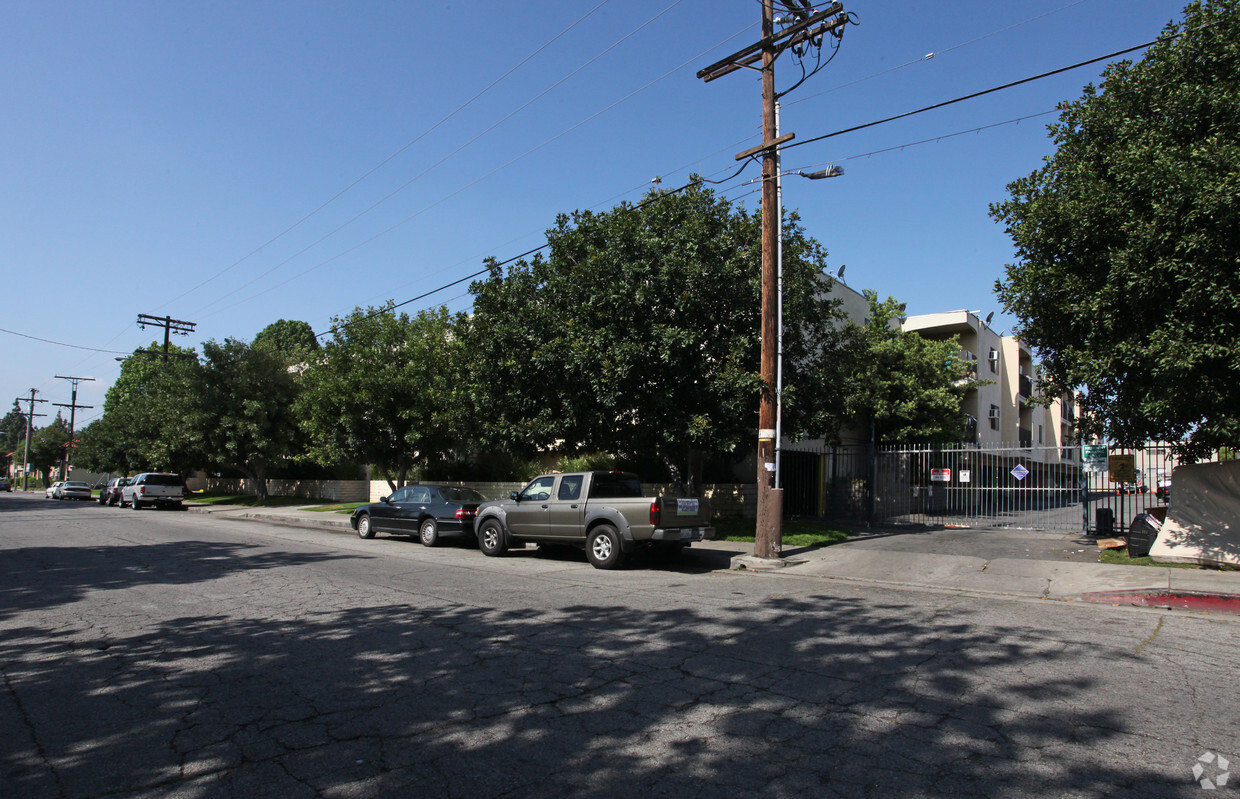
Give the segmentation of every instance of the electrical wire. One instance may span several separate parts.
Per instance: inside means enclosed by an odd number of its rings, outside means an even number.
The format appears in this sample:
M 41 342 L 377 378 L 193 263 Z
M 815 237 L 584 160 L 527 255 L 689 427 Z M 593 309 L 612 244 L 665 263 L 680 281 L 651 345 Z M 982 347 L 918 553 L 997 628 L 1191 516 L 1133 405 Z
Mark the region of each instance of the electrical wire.
M 980 91 L 886 118 L 850 127 L 812 138 L 786 144 L 780 147 L 781 151 L 817 142 L 840 135 L 865 129 L 941 108 L 958 103 L 1039 80 L 1152 46 L 1163 40 L 1162 38 L 1054 70 Z
M 562 77 L 550 86 L 458 147 L 434 162 L 396 188 L 341 224 L 292 255 L 253 278 L 204 306 L 198 313 L 243 291 L 251 285 L 261 280 L 323 242 L 331 238 L 398 194 L 439 166 L 458 154 L 548 94 L 629 39 L 653 23 L 679 5 L 683 0 L 676 1 L 619 39 L 611 45 Z M 422 135 L 423 137 L 447 120 L 451 115 Z M 575 23 L 559 35 L 561 36 L 578 23 Z M 451 114 L 453 115 L 466 106 L 463 105 Z M 516 70 L 514 66 L 504 77 Z M 548 46 L 544 44 L 535 54 Z M 532 58 L 533 54 L 524 60 L 522 64 Z M 487 91 L 498 82 L 498 80 L 488 87 Z M 395 158 L 395 154 L 383 163 Z M 410 146 L 412 142 L 396 154 Z
M 43 338 L 6 329 L 0 327 L 0 332 L 58 346 L 109 354 L 128 355 L 128 352 L 110 350 L 65 343 Z
M 862 78 L 856 79 L 784 104 L 785 108 L 870 80 L 913 65 L 927 62 L 938 56 L 963 48 L 981 41 L 1082 4 L 1091 0 L 1076 0 L 1076 1 L 1022 21 L 941 50 L 930 52 L 923 56 L 889 68 Z
M 235 303 L 205 315 L 207 318 L 262 296 L 306 275 L 346 255 L 403 226 L 419 216 L 449 200 L 565 136 L 678 72 L 742 33 L 743 30 L 697 54 L 619 99 L 524 152 L 370 237 L 282 281 Z M 204 318 L 202 312 L 212 303 L 192 315 Z
M 414 145 L 446 123 L 542 52 L 606 5 L 610 0 L 600 2 L 504 73 L 429 128 L 401 147 L 311 211 L 270 239 L 216 274 L 160 306 L 161 309 L 210 283 L 235 268 L 297 228 Z

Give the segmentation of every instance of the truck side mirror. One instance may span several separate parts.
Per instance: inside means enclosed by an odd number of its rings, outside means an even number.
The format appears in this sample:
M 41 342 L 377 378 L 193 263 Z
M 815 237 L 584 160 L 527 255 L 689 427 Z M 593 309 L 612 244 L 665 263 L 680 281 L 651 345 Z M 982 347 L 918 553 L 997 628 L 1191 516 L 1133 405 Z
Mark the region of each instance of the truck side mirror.
M 517 502 L 520 502 L 520 496 L 518 492 L 512 491 L 514 492 L 510 492 L 510 499 Z

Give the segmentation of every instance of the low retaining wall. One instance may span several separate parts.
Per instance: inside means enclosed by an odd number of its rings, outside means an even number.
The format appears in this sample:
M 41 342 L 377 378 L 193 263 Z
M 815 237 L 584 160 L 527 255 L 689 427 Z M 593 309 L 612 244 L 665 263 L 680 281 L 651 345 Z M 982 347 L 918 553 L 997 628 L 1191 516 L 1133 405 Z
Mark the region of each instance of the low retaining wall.
M 329 500 L 336 502 L 377 502 L 393 491 L 387 481 L 307 480 L 282 480 L 272 479 L 267 481 L 267 492 L 271 496 Z M 757 486 L 750 484 L 716 484 L 703 486 L 703 495 L 712 498 L 715 518 L 756 518 Z M 228 478 L 193 477 L 186 481 L 192 491 L 216 494 L 245 494 L 255 492 L 252 483 L 248 479 Z M 489 499 L 501 499 L 524 487 L 525 482 L 449 482 L 444 484 L 473 488 Z M 645 487 L 654 495 L 672 495 L 676 493 L 674 486 L 666 484 L 650 484 Z
M 353 480 L 302 480 L 268 479 L 267 491 L 270 496 L 290 497 L 331 500 L 337 502 L 362 502 L 369 501 L 366 482 Z M 203 491 L 213 494 L 253 494 L 255 489 L 251 480 L 238 478 L 207 478 L 195 477 L 187 480 L 187 485 L 195 492 Z

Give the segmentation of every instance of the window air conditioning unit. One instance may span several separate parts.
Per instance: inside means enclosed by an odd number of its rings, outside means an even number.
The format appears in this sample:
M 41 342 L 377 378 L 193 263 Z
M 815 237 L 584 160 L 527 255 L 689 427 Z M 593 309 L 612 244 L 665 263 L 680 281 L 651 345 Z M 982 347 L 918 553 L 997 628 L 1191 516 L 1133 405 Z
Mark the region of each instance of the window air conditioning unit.
M 996 408 L 991 408 L 989 412 L 988 418 L 993 419 L 1000 419 L 1000 409 Z
M 988 354 L 988 360 L 992 362 L 998 362 L 999 358 L 999 350 L 991 349 Z

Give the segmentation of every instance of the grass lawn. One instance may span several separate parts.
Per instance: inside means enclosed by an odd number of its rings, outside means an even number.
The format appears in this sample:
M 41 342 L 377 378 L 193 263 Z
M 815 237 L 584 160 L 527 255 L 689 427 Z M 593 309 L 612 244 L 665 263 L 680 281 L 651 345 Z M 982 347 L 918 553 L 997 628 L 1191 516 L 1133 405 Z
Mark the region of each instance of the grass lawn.
M 1100 563 L 1116 565 L 1147 566 L 1170 568 L 1199 569 L 1215 571 L 1235 571 L 1235 569 L 1224 567 L 1217 568 L 1199 566 L 1195 564 L 1173 563 L 1166 563 L 1154 562 L 1149 556 L 1134 558 L 1129 557 L 1125 549 L 1109 549 L 1100 551 L 1099 559 Z
M 797 520 L 785 520 L 782 529 L 782 546 L 790 547 L 824 546 L 839 543 L 847 539 L 850 533 L 847 529 L 822 523 Z M 755 542 L 756 519 L 717 519 L 715 523 L 717 539 L 741 542 Z
M 340 503 L 326 504 L 306 509 L 315 512 L 332 512 L 344 514 L 351 514 L 357 507 L 373 503 L 365 502 L 352 502 L 350 503 Z
M 185 502 L 202 505 L 230 505 L 256 507 L 280 507 L 315 504 L 328 502 L 325 500 L 317 500 L 302 498 L 269 496 L 267 500 L 259 502 L 253 494 L 235 495 L 207 495 L 195 494 L 185 498 Z

